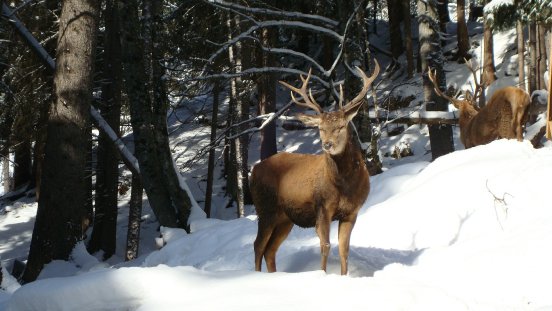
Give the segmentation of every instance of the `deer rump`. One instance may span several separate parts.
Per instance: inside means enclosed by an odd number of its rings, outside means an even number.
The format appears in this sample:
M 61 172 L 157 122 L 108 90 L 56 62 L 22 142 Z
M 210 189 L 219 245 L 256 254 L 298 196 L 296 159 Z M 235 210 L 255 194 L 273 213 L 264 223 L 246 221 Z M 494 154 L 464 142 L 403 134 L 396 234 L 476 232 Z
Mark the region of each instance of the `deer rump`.
M 510 139 L 516 139 L 521 142 L 523 138 L 523 126 L 527 120 L 527 113 L 530 102 L 530 98 L 528 94 L 519 88 L 509 86 L 496 91 L 492 96 L 485 107 L 475 111 L 474 115 L 469 116 L 460 117 L 460 121 L 465 124 L 460 123 L 461 133 L 461 140 L 466 148 L 489 143 L 494 140 L 503 138 Z M 467 110 L 465 114 L 471 114 Z
M 251 175 L 250 186 L 259 221 L 271 227 L 292 223 L 304 228 L 314 227 L 321 208 L 326 206 L 326 210 L 334 213 L 330 215 L 332 220 L 341 220 L 350 215 L 355 214 L 367 197 L 369 192 L 369 177 L 359 178 L 352 176 L 339 177 L 335 163 L 327 165 L 322 162 L 333 162 L 331 157 L 322 155 L 299 154 L 282 152 L 264 160 L 255 166 Z M 356 161 L 356 165 L 365 165 L 363 164 Z M 259 171 L 263 171 L 263 174 L 255 174 Z M 357 174 L 362 171 L 359 166 Z M 328 183 L 328 176 L 332 182 Z

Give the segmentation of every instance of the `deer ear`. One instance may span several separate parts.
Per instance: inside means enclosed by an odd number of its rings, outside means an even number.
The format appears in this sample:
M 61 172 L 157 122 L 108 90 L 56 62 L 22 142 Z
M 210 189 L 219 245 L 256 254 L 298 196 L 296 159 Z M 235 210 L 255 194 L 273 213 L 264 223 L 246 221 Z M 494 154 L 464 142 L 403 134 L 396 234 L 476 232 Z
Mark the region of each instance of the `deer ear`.
M 352 119 L 356 116 L 362 105 L 362 104 L 345 111 L 345 117 L 348 122 L 352 121 Z
M 321 116 L 319 115 L 312 115 L 308 114 L 298 113 L 296 116 L 302 123 L 308 126 L 318 127 L 321 121 Z

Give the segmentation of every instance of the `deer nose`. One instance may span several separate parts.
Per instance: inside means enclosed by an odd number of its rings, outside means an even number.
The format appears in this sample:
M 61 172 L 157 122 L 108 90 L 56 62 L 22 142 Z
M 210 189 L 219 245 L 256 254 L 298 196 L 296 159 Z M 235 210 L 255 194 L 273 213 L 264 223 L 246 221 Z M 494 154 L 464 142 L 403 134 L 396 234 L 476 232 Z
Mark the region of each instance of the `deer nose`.
M 327 142 L 323 143 L 323 149 L 327 151 L 331 149 L 333 145 L 333 143 L 331 142 Z

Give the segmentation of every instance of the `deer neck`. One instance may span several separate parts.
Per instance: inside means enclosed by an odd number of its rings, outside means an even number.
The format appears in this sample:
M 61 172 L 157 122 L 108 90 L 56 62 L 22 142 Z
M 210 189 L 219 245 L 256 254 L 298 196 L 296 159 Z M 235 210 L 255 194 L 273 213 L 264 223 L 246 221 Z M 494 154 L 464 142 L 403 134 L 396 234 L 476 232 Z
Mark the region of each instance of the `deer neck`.
M 326 159 L 330 173 L 338 180 L 342 179 L 345 180 L 353 180 L 356 175 L 360 174 L 364 167 L 361 153 L 358 146 L 353 143 L 350 136 L 349 137 L 348 142 L 342 153 L 334 155 L 325 154 Z

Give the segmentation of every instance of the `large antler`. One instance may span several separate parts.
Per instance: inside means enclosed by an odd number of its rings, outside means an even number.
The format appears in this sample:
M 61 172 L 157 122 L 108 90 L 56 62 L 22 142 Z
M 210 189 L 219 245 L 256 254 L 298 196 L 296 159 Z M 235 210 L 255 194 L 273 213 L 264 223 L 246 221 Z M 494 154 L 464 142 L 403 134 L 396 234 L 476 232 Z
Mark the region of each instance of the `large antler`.
M 476 73 L 479 68 L 473 68 L 471 60 L 464 59 L 466 65 L 471 72 L 472 73 L 475 86 L 474 89 L 474 93 L 473 97 L 469 99 L 472 104 L 475 104 L 483 93 L 485 88 L 487 87 L 486 82 L 482 74 L 481 77 L 482 82 L 478 82 L 477 73 Z
M 432 70 L 431 68 L 428 68 L 428 76 L 434 87 L 434 89 L 437 95 L 451 102 L 456 107 L 458 107 L 458 104 L 460 101 L 451 97 L 450 97 L 441 91 L 438 84 L 437 80 L 435 76 L 436 72 L 436 70 Z
M 302 74 L 300 77 L 303 83 L 301 88 L 294 87 L 283 81 L 278 81 L 283 85 L 290 89 L 292 92 L 290 92 L 293 102 L 300 106 L 307 107 L 305 108 L 310 108 L 321 114 L 323 110 L 319 104 L 315 101 L 309 88 L 309 91 L 307 95 L 307 87 L 311 76 L 311 72 L 312 68 L 310 68 L 307 76 L 305 79 Z M 293 91 L 301 96 L 304 102 L 301 102 L 294 97 Z
M 374 70 L 371 76 L 367 77 L 363 70 L 358 67 L 356 67 L 357 72 L 359 73 L 363 80 L 363 85 L 362 89 L 359 94 L 344 106 L 343 109 L 347 111 L 351 110 L 359 106 L 364 101 L 362 101 L 365 97 L 368 91 L 370 86 L 377 76 L 380 70 L 379 63 L 374 58 L 375 65 Z M 341 90 L 340 95 L 340 106 L 343 99 L 343 94 Z

